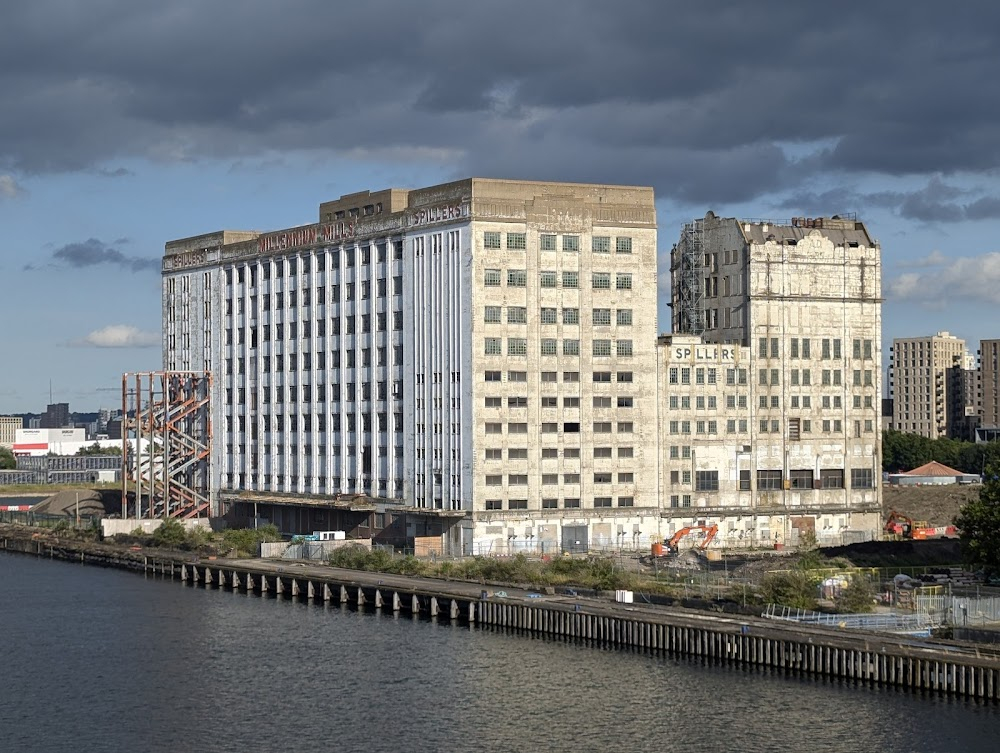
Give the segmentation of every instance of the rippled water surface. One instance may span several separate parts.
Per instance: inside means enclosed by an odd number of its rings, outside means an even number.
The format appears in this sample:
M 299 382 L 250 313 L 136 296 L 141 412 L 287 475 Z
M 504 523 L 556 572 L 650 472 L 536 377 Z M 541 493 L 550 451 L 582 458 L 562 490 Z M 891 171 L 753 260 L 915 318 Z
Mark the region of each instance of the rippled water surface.
M 544 751 L 814 751 L 834 752 L 996 751 L 1000 712 L 996 706 L 730 668 L 463 628 L 225 592 L 206 591 L 123 572 L 0 554 L 0 628 L 4 649 L 0 690 L 0 750 L 19 751 Z

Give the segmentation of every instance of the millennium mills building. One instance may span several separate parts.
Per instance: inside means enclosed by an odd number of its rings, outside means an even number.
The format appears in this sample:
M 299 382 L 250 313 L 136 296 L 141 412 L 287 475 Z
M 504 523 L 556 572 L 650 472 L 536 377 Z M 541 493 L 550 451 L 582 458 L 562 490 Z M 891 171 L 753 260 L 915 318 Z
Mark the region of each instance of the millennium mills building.
M 581 551 L 603 548 L 644 548 L 688 525 L 718 525 L 721 546 L 794 544 L 805 531 L 832 542 L 872 535 L 880 519 L 880 251 L 860 221 L 838 218 L 775 224 L 708 217 L 686 225 L 671 255 L 673 335 L 657 336 L 657 218 L 652 188 L 472 179 L 422 189 L 363 192 L 321 204 L 315 224 L 272 232 L 223 231 L 167 243 L 163 265 L 164 369 L 212 373 L 212 467 L 215 513 L 265 517 L 290 534 L 332 526 L 385 541 L 416 541 L 444 554 Z

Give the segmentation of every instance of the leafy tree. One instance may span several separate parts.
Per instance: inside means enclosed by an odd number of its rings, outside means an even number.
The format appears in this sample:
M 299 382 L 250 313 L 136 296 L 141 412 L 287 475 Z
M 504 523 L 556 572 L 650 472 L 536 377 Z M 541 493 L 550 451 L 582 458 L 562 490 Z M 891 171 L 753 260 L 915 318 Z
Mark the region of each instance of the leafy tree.
M 764 602 L 806 610 L 815 610 L 817 606 L 817 578 L 805 570 L 797 568 L 789 571 L 769 574 L 764 578 L 761 584 L 761 594 Z
M 861 575 L 853 574 L 847 586 L 840 593 L 836 600 L 836 607 L 838 612 L 850 614 L 867 613 L 872 612 L 874 607 L 875 591 L 870 581 Z
M 5 447 L 0 447 L 0 469 L 7 470 L 16 469 L 16 460 L 11 450 Z
M 152 534 L 152 539 L 154 546 L 177 549 L 183 547 L 187 542 L 187 532 L 183 524 L 176 520 L 172 519 L 166 519 L 162 523 Z
M 969 565 L 982 568 L 988 576 L 1000 575 L 1000 461 L 992 460 L 986 468 L 984 475 L 984 482 L 978 498 L 966 504 L 954 521 L 961 534 L 963 557 Z
M 95 441 L 92 445 L 80 448 L 77 453 L 77 456 L 98 456 L 121 455 L 121 446 L 104 447 Z

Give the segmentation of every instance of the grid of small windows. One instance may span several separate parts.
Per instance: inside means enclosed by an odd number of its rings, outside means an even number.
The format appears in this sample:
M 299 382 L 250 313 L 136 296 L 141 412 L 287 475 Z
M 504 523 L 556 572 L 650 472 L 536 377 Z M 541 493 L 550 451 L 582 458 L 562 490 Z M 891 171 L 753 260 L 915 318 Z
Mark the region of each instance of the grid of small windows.
M 554 271 L 540 271 L 540 284 L 542 288 L 553 288 L 557 287 L 557 273 Z
M 564 288 L 579 288 L 579 276 L 578 272 L 568 271 L 564 271 L 562 274 L 562 284 Z
M 632 290 L 632 273 L 616 273 L 616 289 L 621 290 Z
M 543 307 L 541 310 L 540 319 L 542 324 L 557 324 L 557 309 Z
M 501 249 L 501 232 L 486 231 L 484 234 L 484 248 L 489 249 Z
M 563 339 L 563 355 L 579 355 L 579 339 Z
M 565 252 L 578 252 L 580 249 L 580 242 L 579 236 L 573 235 L 566 235 L 562 237 L 562 250 Z
M 525 324 L 527 320 L 526 317 L 526 308 L 524 307 L 512 306 L 507 308 L 507 322 L 515 324 Z
M 563 308 L 562 312 L 563 316 L 563 323 L 567 325 L 575 325 L 579 323 L 579 310 L 576 308 Z
M 552 234 L 542 234 L 540 237 L 540 249 L 543 251 L 556 251 L 556 235 Z
M 617 323 L 618 326 L 632 326 L 632 309 L 619 309 L 616 311 Z
M 595 339 L 593 342 L 593 355 L 596 357 L 606 357 L 611 355 L 611 341 L 607 339 Z
M 541 341 L 540 351 L 542 355 L 557 355 L 557 340 L 553 338 L 543 338 Z
M 611 309 L 593 309 L 592 316 L 592 321 L 594 326 L 609 326 L 611 323 Z
M 501 322 L 501 306 L 486 306 L 484 310 L 484 322 L 489 323 L 497 323 Z
M 506 237 L 506 248 L 514 250 L 524 250 L 526 247 L 526 233 L 508 233 Z
M 610 253 L 610 237 L 606 236 L 592 236 L 592 253 Z
M 632 254 L 632 237 L 616 237 L 616 253 L 621 254 Z
M 485 355 L 502 355 L 501 338 L 495 337 L 487 337 L 485 340 L 485 346 L 484 351 Z
M 508 355 L 513 356 L 522 356 L 526 355 L 527 349 L 527 342 L 526 338 L 508 338 Z
M 501 283 L 501 272 L 497 269 L 486 269 L 484 273 L 484 285 L 487 287 L 499 287 Z
M 598 272 L 594 272 L 592 278 L 592 287 L 595 289 L 610 289 L 611 285 L 611 277 L 610 273 Z

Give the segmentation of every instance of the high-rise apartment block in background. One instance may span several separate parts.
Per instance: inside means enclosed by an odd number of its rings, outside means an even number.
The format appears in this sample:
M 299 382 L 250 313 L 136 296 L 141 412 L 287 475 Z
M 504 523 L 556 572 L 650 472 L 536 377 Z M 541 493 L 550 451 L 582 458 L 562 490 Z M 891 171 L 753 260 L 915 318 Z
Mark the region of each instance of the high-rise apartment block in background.
M 238 518 L 253 509 L 290 533 L 307 531 L 328 521 L 377 538 L 395 526 L 416 541 L 436 538 L 448 552 L 579 551 L 594 547 L 644 547 L 692 522 L 719 525 L 722 545 L 794 542 L 803 530 L 833 542 L 877 533 L 880 519 L 880 250 L 859 221 L 840 218 L 774 224 L 707 217 L 687 227 L 672 257 L 675 334 L 657 338 L 657 230 L 652 188 L 471 179 L 423 189 L 354 193 L 320 205 L 318 223 L 269 233 L 225 231 L 167 243 L 163 267 L 164 368 L 212 372 L 216 508 Z
M 894 339 L 889 368 L 889 383 L 893 401 L 893 415 L 892 426 L 894 430 L 921 435 L 932 439 L 941 437 L 971 438 L 970 424 L 974 424 L 979 410 L 976 404 L 978 390 L 974 358 L 967 353 L 965 341 L 947 332 L 940 332 L 932 336 Z
M 671 254 L 673 330 L 696 338 L 665 337 L 661 384 L 661 455 L 667 502 L 665 514 L 704 517 L 721 508 L 727 516 L 725 525 L 742 537 L 775 535 L 794 542 L 796 533 L 811 531 L 819 538 L 877 526 L 881 505 L 881 266 L 879 245 L 856 218 L 794 219 L 788 223 L 720 218 L 711 213 L 685 227 Z M 692 412 L 679 416 L 676 407 Z M 688 505 L 705 510 L 683 510 Z
M 977 433 L 985 440 L 1000 439 L 1000 339 L 980 340 L 979 357 L 980 418 Z
M 47 404 L 46 412 L 41 416 L 40 428 L 54 429 L 71 427 L 69 405 L 66 403 Z

